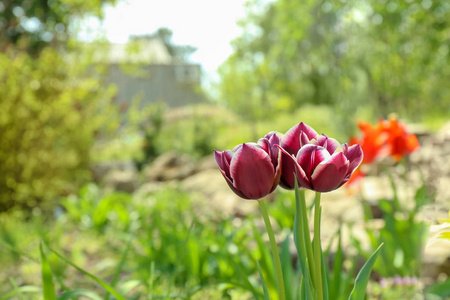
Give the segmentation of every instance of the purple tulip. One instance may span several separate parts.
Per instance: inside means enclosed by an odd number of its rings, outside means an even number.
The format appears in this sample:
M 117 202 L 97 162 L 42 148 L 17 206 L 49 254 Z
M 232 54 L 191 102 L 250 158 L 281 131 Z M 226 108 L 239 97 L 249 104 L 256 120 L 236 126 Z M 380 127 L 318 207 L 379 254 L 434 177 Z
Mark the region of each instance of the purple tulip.
M 281 147 L 278 147 L 284 152 L 283 159 L 287 156 L 289 160 L 285 159 L 285 164 L 289 163 L 293 165 L 299 186 L 319 192 L 328 192 L 337 189 L 349 180 L 353 171 L 361 164 L 363 157 L 363 153 L 361 147 L 357 144 L 350 147 L 346 144 L 340 145 L 337 140 L 321 135 L 316 139 L 310 140 L 308 144 L 303 145 L 295 156 L 291 154 Z
M 279 145 L 280 139 L 277 133 L 271 132 L 261 139 L 257 143 L 246 143 L 236 146 L 233 150 L 221 151 L 223 152 L 215 151 L 215 158 L 221 172 L 229 186 L 239 197 L 246 199 L 259 199 L 273 192 L 279 183 L 281 172 L 279 149 L 275 145 Z
M 282 170 L 280 182 L 280 186 L 286 189 L 294 189 L 295 183 L 295 176 L 294 178 L 295 166 L 291 162 L 289 157 L 292 155 L 296 155 L 302 146 L 309 143 L 311 139 L 316 139 L 318 135 L 316 131 L 309 126 L 302 122 L 289 129 L 283 137 L 280 144 L 281 146 L 288 154 L 282 153 Z

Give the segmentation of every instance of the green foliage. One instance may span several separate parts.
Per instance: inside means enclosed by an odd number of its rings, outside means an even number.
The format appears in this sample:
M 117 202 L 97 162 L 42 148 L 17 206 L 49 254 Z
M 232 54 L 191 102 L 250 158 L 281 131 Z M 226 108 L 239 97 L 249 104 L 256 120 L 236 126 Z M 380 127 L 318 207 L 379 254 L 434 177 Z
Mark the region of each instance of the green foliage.
M 230 126 L 235 117 L 231 112 L 211 105 L 200 105 L 169 111 L 165 114 L 159 133 L 151 136 L 155 154 L 161 154 L 168 151 L 174 151 L 189 154 L 196 159 L 211 154 L 214 148 L 223 143 L 224 135 L 231 135 L 232 130 L 234 134 L 234 127 Z M 150 126 L 143 129 L 148 131 L 155 126 Z
M 29 0 L 17 0 L 13 1 L 2 1 L 0 8 L 0 32 L 4 38 L 0 40 L 0 48 L 9 50 L 16 49 L 26 50 L 31 54 L 37 54 L 47 46 L 62 46 L 70 39 L 70 35 L 74 32 L 73 23 L 74 17 L 82 18 L 85 14 L 89 14 L 97 16 L 102 16 L 102 5 L 106 3 L 114 4 L 117 0 L 96 0 L 92 1 L 74 0 L 57 0 L 51 1 Z
M 88 168 L 90 160 L 90 150 L 96 137 L 118 125 L 114 108 L 108 106 L 112 90 L 101 86 L 100 80 L 85 76 L 86 62 L 81 56 L 75 65 L 53 50 L 48 48 L 41 52 L 37 60 L 24 53 L 20 53 L 12 57 L 0 53 L 0 81 L 4 83 L 0 87 L 0 134 L 2 138 L 0 142 L 0 212 L 15 205 L 30 207 L 50 202 L 58 196 L 71 190 L 75 190 L 80 182 L 89 178 Z
M 104 231 L 106 226 L 111 223 L 113 223 L 115 228 L 122 231 L 127 231 L 131 221 L 128 211 L 132 200 L 132 197 L 128 194 L 119 192 L 115 192 L 110 194 L 102 195 L 97 186 L 93 184 L 88 184 L 81 188 L 78 196 L 72 195 L 69 196 L 61 202 L 62 206 L 67 210 L 66 216 L 72 221 L 79 224 L 81 228 L 92 228 L 100 232 Z
M 420 208 L 425 204 L 429 202 L 432 196 L 428 193 L 425 185 L 417 189 L 414 201 L 414 207 L 410 210 L 400 207 L 396 192 L 394 195 L 394 200 L 389 200 L 383 199 L 378 201 L 378 204 L 383 213 L 382 218 L 385 225 L 381 228 L 372 228 L 366 225 L 366 231 L 369 237 L 371 245 L 374 248 L 381 243 L 385 243 L 384 251 L 380 254 L 380 261 L 375 264 L 374 268 L 382 277 L 407 276 L 419 276 L 421 265 L 421 261 L 422 250 L 425 244 L 428 230 L 428 225 L 423 221 L 417 220 L 416 216 Z M 365 206 L 366 222 L 372 218 L 368 202 L 362 202 Z M 360 253 L 367 253 L 362 249 L 357 241 L 354 241 Z
M 382 243 L 370 257 L 364 265 L 358 274 L 355 280 L 354 287 L 349 297 L 349 300 L 365 300 L 366 290 L 367 286 L 372 269 L 374 264 L 381 249 L 383 245 Z
M 259 249 L 250 248 L 251 233 L 249 221 L 236 228 L 231 219 L 205 214 L 200 214 L 193 198 L 175 187 L 169 187 L 134 198 L 122 193 L 104 193 L 92 184 L 82 188 L 77 196 L 71 196 L 63 201 L 64 210 L 58 213 L 58 219 L 45 221 L 38 215 L 28 224 L 21 214 L 0 214 L 0 263 L 13 278 L 26 278 L 33 283 L 33 272 L 39 272 L 39 239 L 44 240 L 57 254 L 51 250 L 46 256 L 52 272 L 57 295 L 65 299 L 71 295 L 88 295 L 87 291 L 97 295 L 105 295 L 105 291 L 95 287 L 95 282 L 81 276 L 74 276 L 73 271 L 67 264 L 78 267 L 82 273 L 99 274 L 97 278 L 128 299 L 135 297 L 145 299 L 150 288 L 155 298 L 165 296 L 170 290 L 170 297 L 180 296 L 195 299 L 227 297 L 238 292 L 240 295 L 251 294 L 256 298 L 260 295 L 255 287 L 257 272 L 253 255 L 260 256 Z M 0 276 L 0 293 L 12 293 L 10 284 L 2 281 L 8 279 Z M 31 257 L 25 264 L 28 270 L 19 269 L 15 272 L 11 263 L 24 264 L 21 259 Z
M 296 2 L 288 0 L 266 1 L 256 0 L 249 3 L 248 17 L 242 22 L 243 34 L 233 42 L 234 52 L 220 68 L 221 82 L 219 86 L 221 98 L 230 108 L 251 119 L 269 118 L 279 111 L 288 111 L 308 103 L 330 105 L 336 113 L 335 118 L 350 131 L 350 125 L 361 111 L 372 111 L 372 117 L 386 116 L 394 111 L 408 118 L 417 120 L 437 115 L 448 115 L 450 104 L 449 72 L 447 67 L 450 56 L 450 45 L 446 34 L 450 26 L 450 7 L 447 1 L 396 0 L 390 1 L 336 1 L 316 0 Z
M 253 213 L 243 219 L 235 218 L 200 209 L 205 203 L 173 185 L 154 191 L 132 197 L 126 194 L 106 192 L 93 185 L 87 185 L 75 196 L 63 201 L 64 210 L 57 213 L 58 217 L 54 220 L 37 212 L 31 220 L 21 213 L 0 214 L 0 264 L 4 271 L 0 275 L 0 300 L 21 295 L 26 299 L 34 299 L 43 292 L 42 285 L 37 275 L 42 271 L 41 264 L 39 242 L 44 241 L 43 253 L 46 257 L 47 283 L 51 272 L 54 284 L 54 290 L 58 299 L 85 296 L 94 299 L 110 299 L 108 289 L 128 299 L 148 299 L 151 294 L 154 299 L 166 298 L 194 299 L 263 299 L 265 295 L 276 300 L 276 280 L 270 252 L 262 228 L 255 226 Z M 347 299 L 353 286 L 355 275 L 356 259 L 338 247 L 333 269 L 329 270 L 324 259 L 322 272 L 328 281 L 328 299 Z M 289 290 L 286 294 L 289 299 L 298 299 L 305 292 L 301 279 L 301 266 L 292 262 L 289 238 L 281 237 L 280 254 L 284 279 Z M 273 203 L 268 203 L 268 211 L 279 228 L 278 233 L 287 237 L 293 225 L 295 200 L 289 192 L 282 192 Z M 430 294 L 442 294 L 442 287 L 438 286 L 429 290 Z M 328 257 L 332 242 L 322 254 Z M 103 222 L 94 223 L 99 213 L 106 218 L 97 218 Z M 307 278 L 310 271 L 306 261 L 305 273 Z M 17 288 L 10 284 L 11 278 L 17 282 Z M 385 299 L 399 299 L 391 288 L 393 297 Z M 121 213 L 128 215 L 123 219 L 117 216 Z M 347 266 L 346 260 L 352 261 L 351 266 Z M 378 291 L 372 288 L 372 295 Z M 384 290 L 383 296 L 389 294 Z

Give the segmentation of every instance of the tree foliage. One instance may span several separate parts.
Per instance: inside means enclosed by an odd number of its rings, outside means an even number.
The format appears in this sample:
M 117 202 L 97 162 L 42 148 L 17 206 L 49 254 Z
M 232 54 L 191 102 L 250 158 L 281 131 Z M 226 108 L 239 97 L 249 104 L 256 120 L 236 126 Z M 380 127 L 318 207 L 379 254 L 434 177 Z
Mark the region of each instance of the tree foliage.
M 98 16 L 102 16 L 102 5 L 106 3 L 114 4 L 117 0 L 92 0 L 88 1 L 80 0 L 5 0 L 0 3 L 0 47 L 3 51 L 13 48 L 20 48 L 26 50 L 30 53 L 35 54 L 47 46 L 59 46 L 64 45 L 75 32 L 73 25 L 73 21 L 77 18 L 81 18 L 87 14 Z
M 91 158 L 91 149 L 95 140 L 119 125 L 120 121 L 116 108 L 110 104 L 114 90 L 103 85 L 100 73 L 92 63 L 92 55 L 87 44 L 81 47 L 75 41 L 70 47 L 66 47 L 68 41 L 76 37 L 76 30 L 72 29 L 73 21 L 88 14 L 100 16 L 102 3 L 114 3 L 116 0 L 98 0 L 92 1 L 70 0 L 26 0 L 0 2 L 0 47 L 3 51 L 0 56 L 0 212 L 15 206 L 47 208 L 59 197 L 75 190 L 90 177 L 88 169 Z M 96 47 L 97 55 L 100 50 Z
M 222 97 L 230 107 L 246 115 L 259 118 L 265 115 L 257 112 L 262 109 L 269 112 L 266 117 L 278 110 L 289 110 L 306 103 L 331 105 L 347 119 L 356 113 L 356 107 L 365 107 L 374 111 L 376 116 L 385 116 L 393 111 L 414 119 L 420 119 L 425 109 L 433 113 L 437 111 L 450 113 L 450 72 L 447 67 L 450 59 L 450 3 L 444 0 L 384 0 L 370 1 L 342 0 L 338 1 L 310 0 L 303 1 L 281 0 L 271 2 L 255 0 L 249 6 L 249 16 L 241 23 L 245 33 L 233 42 L 234 52 L 220 68 L 221 82 L 219 87 Z
M 77 64 L 67 62 L 54 50 L 47 48 L 42 51 L 37 60 L 23 52 L 12 58 L 5 54 L 0 54 L 0 95 L 0 211 L 16 205 L 32 207 L 41 202 L 51 200 L 60 195 L 68 193 L 77 188 L 77 184 L 89 177 L 88 168 L 90 160 L 89 152 L 95 139 L 101 132 L 117 126 L 115 110 L 108 104 L 112 90 L 102 87 L 99 80 L 87 77 L 85 73 L 86 69 L 82 61 L 77 60 Z

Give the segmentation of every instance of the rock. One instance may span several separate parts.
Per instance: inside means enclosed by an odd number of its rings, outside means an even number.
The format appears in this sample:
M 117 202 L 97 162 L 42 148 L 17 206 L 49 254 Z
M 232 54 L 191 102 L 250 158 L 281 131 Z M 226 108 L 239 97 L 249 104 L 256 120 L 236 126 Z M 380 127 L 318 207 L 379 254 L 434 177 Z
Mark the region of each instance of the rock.
M 196 165 L 195 170 L 196 173 L 201 172 L 207 170 L 212 170 L 210 169 L 218 170 L 218 167 L 214 157 L 214 155 L 209 155 L 199 160 Z
M 122 191 L 129 193 L 134 192 L 138 185 L 137 172 L 130 170 L 114 170 L 109 172 L 106 176 L 103 181 L 107 188 L 111 188 L 115 190 Z
M 90 167 L 93 177 L 94 180 L 98 182 L 104 182 L 105 178 L 109 175 L 108 174 L 114 171 L 127 171 L 137 173 L 136 167 L 133 161 L 112 161 L 108 162 L 104 162 L 95 164 Z
M 200 201 L 200 210 L 206 209 L 206 210 L 218 212 L 232 216 L 244 216 L 253 211 L 258 209 L 257 201 L 245 200 L 240 198 L 231 191 L 219 170 L 213 169 L 209 169 L 193 175 L 183 180 L 181 185 L 183 189 L 189 192 L 198 194 L 203 200 Z
M 152 164 L 144 168 L 143 172 L 145 181 L 159 181 L 180 180 L 185 178 L 194 173 L 195 169 L 195 164 L 188 156 L 184 155 L 180 155 L 173 152 L 168 152 L 156 158 Z

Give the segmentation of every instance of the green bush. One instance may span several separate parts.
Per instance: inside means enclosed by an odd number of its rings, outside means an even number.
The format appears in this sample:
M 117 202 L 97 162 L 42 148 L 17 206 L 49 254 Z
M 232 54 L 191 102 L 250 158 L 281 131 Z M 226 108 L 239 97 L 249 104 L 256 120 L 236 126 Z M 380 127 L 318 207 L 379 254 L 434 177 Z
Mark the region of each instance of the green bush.
M 49 48 L 44 50 L 36 59 L 25 53 L 11 54 L 0 54 L 0 100 L 0 212 L 15 206 L 32 207 L 39 205 L 44 207 L 57 197 L 75 190 L 80 183 L 89 178 L 88 167 L 90 159 L 90 150 L 95 138 L 99 136 L 104 129 L 113 128 L 117 125 L 113 108 L 107 104 L 113 90 L 102 87 L 99 80 L 86 76 L 86 65 L 84 60 L 74 56 L 70 59 Z

